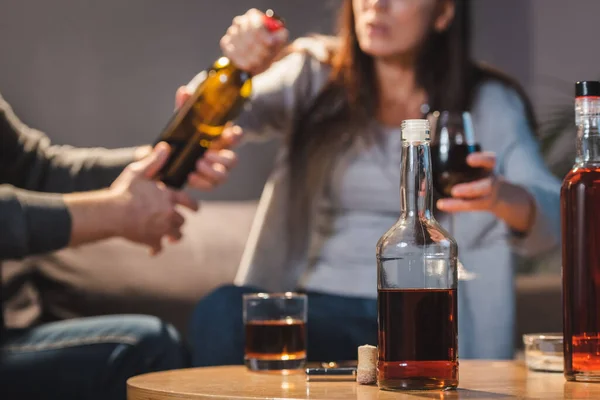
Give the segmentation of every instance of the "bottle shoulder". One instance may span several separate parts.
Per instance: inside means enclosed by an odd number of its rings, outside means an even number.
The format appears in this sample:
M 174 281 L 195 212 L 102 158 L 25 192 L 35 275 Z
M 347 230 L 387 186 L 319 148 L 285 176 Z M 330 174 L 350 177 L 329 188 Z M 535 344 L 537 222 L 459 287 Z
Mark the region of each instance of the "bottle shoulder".
M 400 220 L 379 239 L 377 246 L 377 255 L 384 258 L 397 257 L 403 254 L 409 254 L 422 253 L 452 256 L 456 256 L 457 252 L 457 245 L 455 239 L 435 220 L 428 221 L 418 220 L 404 221 Z
M 600 187 L 600 164 L 578 164 L 573 167 L 565 176 L 563 180 L 562 187 L 563 191 L 581 187 Z

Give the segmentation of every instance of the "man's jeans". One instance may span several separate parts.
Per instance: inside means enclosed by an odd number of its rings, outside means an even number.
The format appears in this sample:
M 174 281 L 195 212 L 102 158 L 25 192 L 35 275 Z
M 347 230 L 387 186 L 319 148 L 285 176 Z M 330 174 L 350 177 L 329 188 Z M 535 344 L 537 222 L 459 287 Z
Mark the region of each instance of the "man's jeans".
M 186 367 L 187 359 L 175 329 L 156 318 L 148 316 L 126 315 L 76 319 L 46 324 L 29 329 L 4 331 L 0 344 L 0 400 L 33 399 L 39 400 L 54 399 L 68 400 L 115 399 L 126 400 L 126 381 L 129 377 L 148 372 Z

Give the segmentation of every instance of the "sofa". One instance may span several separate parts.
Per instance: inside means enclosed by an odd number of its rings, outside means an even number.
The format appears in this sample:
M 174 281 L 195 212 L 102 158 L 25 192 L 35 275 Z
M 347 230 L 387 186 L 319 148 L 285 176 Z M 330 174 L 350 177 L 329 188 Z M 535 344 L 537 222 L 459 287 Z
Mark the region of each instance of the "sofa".
M 35 257 L 19 262 L 6 263 L 3 269 L 5 285 L 13 292 L 5 311 L 7 323 L 11 326 L 26 326 L 43 321 L 50 321 L 85 316 L 119 313 L 141 313 L 155 315 L 172 323 L 186 336 L 188 317 L 196 302 L 217 286 L 232 283 L 257 205 L 256 200 L 246 201 L 204 201 L 197 215 L 183 210 L 188 220 L 184 226 L 184 239 L 175 245 L 167 246 L 162 254 L 152 258 L 145 248 L 119 239 L 107 240 L 99 243 L 61 251 L 44 257 Z M 561 330 L 561 300 L 560 275 L 554 274 L 520 275 L 517 280 L 517 328 L 515 332 L 516 349 L 522 346 L 521 335 L 528 332 L 555 332 Z

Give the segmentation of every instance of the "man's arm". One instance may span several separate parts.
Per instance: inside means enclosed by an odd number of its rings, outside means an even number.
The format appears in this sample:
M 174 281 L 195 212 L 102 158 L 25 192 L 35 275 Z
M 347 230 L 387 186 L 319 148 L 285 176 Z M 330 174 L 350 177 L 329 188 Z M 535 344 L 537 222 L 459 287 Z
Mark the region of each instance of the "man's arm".
M 71 229 L 71 216 L 60 194 L 41 194 L 14 188 L 8 185 L 0 185 L 0 259 L 18 259 L 29 255 L 33 255 L 55 250 L 66 246 L 69 241 Z
M 164 143 L 160 143 L 152 153 L 143 159 L 126 167 L 110 188 L 94 191 L 60 194 L 38 193 L 21 189 L 8 185 L 0 185 L 0 260 L 11 259 L 19 259 L 27 256 L 49 252 L 69 246 L 75 246 L 112 237 L 120 237 L 148 246 L 154 254 L 160 251 L 163 235 L 177 241 L 181 236 L 180 230 L 184 220 L 176 209 L 177 204 L 197 211 L 197 203 L 184 192 L 177 192 L 169 189 L 164 185 L 151 179 L 168 158 L 169 147 Z
M 64 195 L 26 191 L 7 185 L 1 185 L 0 191 L 0 259 L 19 259 L 24 257 L 54 251 L 72 245 L 76 245 L 121 235 L 125 211 L 123 203 L 113 191 L 103 190 Z
M 16 116 L 9 105 L 0 95 L 0 184 L 6 183 L 28 190 L 45 192 L 64 193 L 92 190 L 108 187 L 123 170 L 126 165 L 140 160 L 152 152 L 152 147 L 148 145 L 132 148 L 111 149 L 95 148 L 80 149 L 67 146 L 53 146 L 46 135 L 23 124 Z M 229 149 L 239 142 L 241 134 L 239 127 L 229 127 L 224 130 L 220 145 L 221 149 L 211 149 L 197 162 L 195 171 L 191 173 L 188 182 L 190 187 L 201 190 L 210 190 L 226 180 L 228 170 L 236 164 L 236 155 Z M 183 102 L 185 97 L 181 96 L 175 101 L 178 108 Z
M 46 192 L 65 193 L 77 191 L 93 190 L 109 186 L 126 166 L 149 152 L 149 147 L 108 150 L 100 148 L 78 149 L 68 146 L 61 146 L 51 145 L 49 138 L 42 133 L 23 124 L 17 117 L 10 106 L 0 95 L 0 183 L 8 184 L 28 190 Z

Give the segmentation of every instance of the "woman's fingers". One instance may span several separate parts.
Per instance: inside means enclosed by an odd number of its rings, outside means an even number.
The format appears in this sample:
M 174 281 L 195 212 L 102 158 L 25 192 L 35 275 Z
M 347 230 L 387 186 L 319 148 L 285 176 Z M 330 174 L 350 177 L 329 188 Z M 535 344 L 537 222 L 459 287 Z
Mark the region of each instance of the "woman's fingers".
M 438 200 L 437 204 L 437 208 L 441 211 L 451 213 L 457 212 L 476 211 L 484 211 L 490 209 L 491 198 L 487 197 L 472 200 L 458 199 L 454 198 L 442 199 Z
M 489 170 L 493 170 L 496 165 L 496 157 L 495 153 L 491 152 L 477 152 L 467 155 L 467 161 L 468 165 L 474 168 L 483 168 Z
M 458 184 L 453 187 L 451 193 L 453 197 L 458 198 L 473 199 L 475 198 L 489 196 L 493 193 L 495 180 L 493 177 L 490 177 L 466 183 Z

